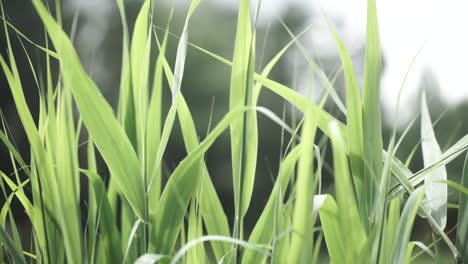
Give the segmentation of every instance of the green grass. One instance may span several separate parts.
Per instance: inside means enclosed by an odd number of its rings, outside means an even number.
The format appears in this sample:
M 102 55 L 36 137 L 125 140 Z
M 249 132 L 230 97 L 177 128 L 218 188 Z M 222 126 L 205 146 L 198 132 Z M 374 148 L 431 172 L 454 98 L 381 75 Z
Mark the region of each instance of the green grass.
M 163 38 L 154 31 L 153 1 L 146 0 L 141 7 L 131 37 L 123 0 L 116 0 L 123 27 L 120 90 L 117 111 L 113 110 L 82 65 L 69 37 L 41 0 L 31 0 L 48 34 L 45 46 L 32 43 L 46 58 L 46 65 L 33 65 L 27 54 L 31 69 L 39 89 L 39 117 L 36 123 L 26 102 L 22 83 L 9 36 L 15 34 L 26 41 L 32 42 L 5 19 L 1 21 L 6 34 L 8 57 L 0 57 L 0 64 L 30 146 L 31 158 L 25 161 L 12 142 L 2 115 L 1 143 L 10 156 L 14 173 L 0 172 L 0 186 L 6 202 L 0 210 L 0 259 L 7 263 L 318 263 L 325 261 L 335 263 L 418 263 L 421 254 L 427 254 L 432 262 L 468 259 L 467 174 L 464 168 L 461 183 L 448 181 L 445 165 L 468 150 L 468 135 L 442 153 L 436 138 L 424 94 L 421 112 L 421 142 L 425 168 L 415 173 L 395 156 L 400 143 L 395 130 L 386 149 L 383 144 L 380 103 L 381 52 L 375 0 L 368 0 L 367 31 L 363 86 L 360 90 L 350 55 L 329 21 L 329 26 L 339 50 L 346 87 L 346 100 L 343 104 L 334 89 L 334 78 L 329 78 L 306 52 L 299 39 L 308 29 L 296 35 L 287 28 L 292 40 L 273 57 L 259 73 L 255 72 L 256 30 L 249 0 L 240 0 L 233 58 L 229 60 L 189 42 L 189 31 L 194 30 L 190 19 L 201 1 L 191 2 L 178 43 L 174 67 L 166 56 L 170 27 L 166 28 Z M 184 72 L 188 52 L 198 50 L 215 61 L 230 67 L 229 110 L 201 141 L 192 114 L 184 98 Z M 258 147 L 262 132 L 258 130 L 257 114 L 264 115 L 292 136 L 289 142 L 282 142 L 286 147 L 281 159 L 274 186 L 251 233 L 245 232 L 245 220 L 255 188 Z M 318 104 L 288 87 L 269 78 L 270 72 L 292 46 L 297 46 L 312 72 L 318 75 L 327 92 Z M 231 228 L 205 162 L 206 153 L 218 138 L 228 130 L 230 139 L 235 214 Z M 303 113 L 299 126 L 291 125 L 258 103 L 265 88 Z M 161 169 L 165 153 L 177 119 L 187 154 L 174 170 L 166 172 Z M 448 186 L 460 192 L 458 225 L 456 242 L 451 241 L 446 231 Z M 328 147 L 333 153 L 334 195 L 321 192 L 323 158 Z M 21 203 L 31 227 L 31 241 L 22 240 L 11 205 L 14 200 Z M 430 224 L 434 242 L 426 245 L 412 239 L 413 224 L 418 215 Z M 86 131 L 88 135 L 86 165 L 81 164 L 78 157 L 79 138 Z M 329 97 L 345 117 L 345 124 L 322 108 Z M 163 111 L 162 94 L 167 82 L 172 98 L 167 114 Z M 111 175 L 108 180 L 98 174 L 98 153 Z M 60 62 L 59 80 L 52 78 L 51 61 Z M 87 197 L 80 193 L 83 183 L 80 178 L 86 181 Z M 159 53 L 155 62 L 150 59 L 152 51 Z M 441 247 L 448 248 L 451 256 L 439 251 Z M 79 111 L 78 116 L 73 113 L 75 103 Z M 46 69 L 43 77 L 36 68 Z M 87 204 L 86 208 L 79 206 L 84 199 Z M 2 18 L 7 17 L 1 6 Z

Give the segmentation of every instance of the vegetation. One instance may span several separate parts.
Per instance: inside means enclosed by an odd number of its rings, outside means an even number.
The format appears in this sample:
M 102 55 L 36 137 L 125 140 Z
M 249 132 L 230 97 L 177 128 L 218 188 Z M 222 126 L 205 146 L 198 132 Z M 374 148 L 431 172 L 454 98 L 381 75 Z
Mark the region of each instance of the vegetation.
M 0 186 L 6 201 L 0 211 L 0 260 L 13 263 L 317 263 L 327 260 L 334 263 L 404 263 L 415 261 L 421 253 L 430 255 L 436 263 L 443 260 L 442 247 L 447 246 L 451 253 L 451 261 L 468 261 L 468 177 L 464 168 L 462 183 L 448 181 L 445 165 L 468 150 L 468 135 L 442 153 L 436 139 L 424 94 L 421 109 L 421 143 L 425 167 L 414 174 L 406 162 L 400 161 L 395 155 L 406 133 L 397 138 L 396 125 L 387 147 L 383 145 L 380 103 L 381 54 L 375 0 L 368 0 L 364 86 L 360 89 L 350 56 L 329 22 L 330 30 L 339 49 L 346 86 L 346 102 L 342 103 L 334 88 L 334 82 L 309 58 L 313 70 L 327 90 L 319 104 L 267 76 L 300 35 L 295 36 L 260 72 L 255 72 L 257 12 L 252 14 L 250 0 L 240 1 L 233 59 L 229 60 L 188 42 L 192 14 L 196 11 L 200 1 L 192 0 L 178 43 L 176 60 L 172 68 L 165 54 L 170 30 L 168 25 L 162 38 L 153 27 L 153 1 L 146 0 L 142 6 L 131 34 L 123 0 L 116 0 L 124 28 L 119 102 L 116 114 L 82 66 L 69 36 L 64 31 L 58 14 L 55 19 L 41 0 L 32 1 L 49 35 L 44 46 L 36 45 L 46 56 L 44 76 L 30 63 L 39 92 L 39 119 L 35 121 L 28 106 L 10 40 L 11 32 L 27 38 L 4 18 L 2 22 L 7 40 L 8 57 L 0 57 L 0 63 L 30 145 L 31 160 L 24 160 L 11 140 L 4 121 L 0 137 L 4 147 L 9 151 L 15 171 L 10 175 L 1 171 Z M 192 47 L 213 59 L 231 67 L 229 95 L 229 111 L 200 141 L 191 112 L 183 96 L 186 56 Z M 256 224 L 250 234 L 245 231 L 245 217 L 251 203 L 256 173 L 259 132 L 258 114 L 264 115 L 292 136 L 290 142 L 282 142 L 284 149 L 275 184 Z M 231 228 L 203 157 L 224 131 L 230 131 L 235 217 Z M 268 109 L 257 104 L 263 89 L 270 90 L 303 113 L 301 123 L 291 125 Z M 187 155 L 171 173 L 163 170 L 162 163 L 176 119 L 180 126 Z M 447 229 L 448 186 L 459 191 L 458 215 L 456 242 L 450 240 Z M 333 156 L 334 194 L 326 194 L 321 191 L 323 159 L 330 145 Z M 417 215 L 430 223 L 433 233 L 433 243 L 429 245 L 410 239 Z M 20 202 L 31 225 L 32 241 L 22 239 L 11 204 L 15 199 Z M 346 118 L 345 124 L 322 107 L 328 99 L 334 102 Z M 87 163 L 80 162 L 78 153 L 81 135 L 87 135 Z M 170 88 L 172 97 L 168 112 L 163 111 L 162 93 L 166 86 Z M 100 156 L 111 174 L 108 179 L 99 175 L 97 164 Z M 56 60 L 60 63 L 59 78 L 53 76 L 52 65 Z M 151 61 L 151 50 L 158 51 L 157 61 Z M 74 113 L 75 104 L 80 114 Z M 80 205 L 86 199 L 86 208 Z M 2 6 L 2 18 L 6 17 Z

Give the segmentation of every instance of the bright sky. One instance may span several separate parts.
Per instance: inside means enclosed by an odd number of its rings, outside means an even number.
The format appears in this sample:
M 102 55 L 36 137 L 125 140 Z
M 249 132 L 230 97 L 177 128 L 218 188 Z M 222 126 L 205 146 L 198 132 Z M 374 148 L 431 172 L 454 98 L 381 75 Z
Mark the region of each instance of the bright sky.
M 466 83 L 468 54 L 468 36 L 465 29 L 468 24 L 468 3 L 464 0 L 451 0 L 447 1 L 431 0 L 377 0 L 382 49 L 386 60 L 386 67 L 382 81 L 382 98 L 385 98 L 387 111 L 394 111 L 394 103 L 399 89 L 409 66 L 420 48 L 424 47 L 415 65 L 411 71 L 406 84 L 401 109 L 405 109 L 404 105 L 412 103 L 410 97 L 417 94 L 417 86 L 421 79 L 421 73 L 425 68 L 429 68 L 439 82 L 442 97 L 445 101 L 455 104 L 467 99 L 468 95 L 468 87 Z M 360 0 L 328 0 L 320 2 L 325 12 L 338 12 L 340 16 L 350 23 L 350 30 L 354 30 L 359 38 L 360 32 L 365 32 L 366 1 Z
M 468 60 L 468 36 L 466 28 L 468 24 L 468 4 L 466 0 L 377 0 L 378 12 L 382 47 L 386 66 L 382 79 L 381 93 L 384 104 L 384 112 L 393 113 L 399 89 L 410 64 L 420 48 L 424 47 L 409 75 L 406 83 L 400 109 L 402 119 L 408 119 L 412 114 L 404 112 L 409 108 L 404 106 L 413 103 L 412 98 L 419 93 L 417 89 L 421 79 L 421 73 L 426 69 L 432 70 L 442 90 L 442 99 L 453 104 L 457 104 L 468 98 L 468 87 L 466 79 L 468 68 L 466 64 Z M 338 33 L 351 50 L 353 46 L 362 46 L 365 36 L 367 0 L 263 0 L 264 14 L 273 17 L 279 14 L 284 7 L 294 2 L 303 4 L 306 9 L 314 10 L 313 6 L 322 8 L 328 17 L 340 19 L 346 24 L 344 30 Z M 230 4 L 237 5 L 237 0 L 229 0 Z M 331 45 L 323 42 L 322 46 Z M 215 3 L 220 0 L 210 0 Z

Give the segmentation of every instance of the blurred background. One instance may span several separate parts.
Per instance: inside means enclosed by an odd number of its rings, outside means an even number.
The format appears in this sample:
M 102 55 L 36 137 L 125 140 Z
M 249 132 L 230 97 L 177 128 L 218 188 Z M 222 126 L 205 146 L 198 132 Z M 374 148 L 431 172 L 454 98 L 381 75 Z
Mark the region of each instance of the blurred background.
M 420 136 L 419 126 L 420 96 L 423 89 L 427 91 L 432 121 L 439 120 L 435 125 L 436 135 L 443 152 L 468 132 L 468 88 L 465 84 L 468 39 L 462 28 L 468 21 L 463 1 L 444 2 L 432 0 L 394 1 L 377 1 L 383 54 L 381 97 L 383 112 L 383 134 L 386 141 L 391 133 L 395 113 L 399 114 L 398 130 L 400 135 L 412 120 L 417 119 L 398 151 L 398 157 L 404 161 L 419 142 Z M 312 72 L 306 58 L 313 58 L 328 75 L 333 77 L 340 65 L 337 49 L 325 21 L 325 16 L 330 19 L 352 56 L 356 72 L 362 79 L 366 20 L 366 1 L 348 0 L 307 1 L 303 0 L 264 0 L 257 26 L 257 53 L 256 70 L 261 71 L 271 58 L 292 39 L 285 26 L 295 35 L 310 26 L 308 32 L 299 40 L 306 54 L 294 44 L 269 77 L 307 95 L 311 90 L 316 100 L 323 94 L 324 88 Z M 74 42 L 84 67 L 114 108 L 117 103 L 121 57 L 122 28 L 115 0 L 63 0 L 63 23 L 67 32 L 74 32 Z M 189 47 L 182 90 L 195 120 L 199 137 L 204 139 L 211 119 L 214 125 L 228 112 L 230 68 L 195 49 Z M 189 42 L 231 60 L 234 43 L 238 0 L 202 0 L 190 24 Z M 255 222 L 268 198 L 278 169 L 281 147 L 281 128 L 260 114 L 259 119 L 260 141 L 254 194 L 247 218 L 247 232 Z M 225 132 L 209 151 L 206 158 L 210 173 L 229 219 L 233 218 L 233 199 L 229 139 L 229 133 Z M 26 0 L 3 1 L 7 20 L 33 41 L 44 45 L 44 29 L 30 1 Z M 27 160 L 29 155 L 28 145 L 4 76 L 0 73 L 0 107 L 8 125 L 8 132 Z M 180 34 L 189 4 L 189 0 L 157 1 L 155 7 L 155 26 L 157 34 L 162 37 L 170 12 L 175 9 L 169 30 L 176 36 Z M 24 50 L 16 35 L 9 31 L 30 109 L 37 117 L 38 105 L 38 94 Z M 289 123 L 298 122 L 300 115 L 276 95 L 264 89 L 260 97 L 259 105 L 267 107 Z M 170 172 L 186 155 L 177 121 L 164 160 L 164 167 Z M 449 178 L 459 182 L 462 171 L 463 156 L 447 166 Z M 128 20 L 131 28 L 143 0 L 126 0 Z M 0 169 L 8 174 L 13 171 L 7 149 L 2 145 L 0 149 Z M 44 62 L 44 55 L 36 48 L 25 42 L 25 47 L 35 66 Z M 431 239 L 428 226 L 423 220 L 414 233 L 421 240 Z M 174 63 L 178 38 L 173 36 L 169 40 L 168 61 Z M 410 166 L 413 172 L 423 168 L 420 148 L 418 148 Z M 325 192 L 332 192 L 330 167 L 326 165 L 324 172 Z M 344 78 L 339 74 L 335 86 L 343 101 Z M 0 33 L 0 51 L 3 57 L 7 57 L 4 29 Z M 343 120 L 337 107 L 330 100 L 326 105 L 327 110 Z M 456 210 L 450 209 L 447 230 L 452 229 L 456 221 Z M 408 76 L 402 95 L 399 109 L 395 108 L 398 93 L 408 71 Z M 164 97 L 166 111 L 170 103 L 170 95 L 166 89 Z M 451 202 L 457 203 L 458 193 L 452 190 L 450 194 Z M 414 65 L 410 68 L 411 63 L 420 50 Z M 77 28 L 71 28 L 75 19 Z M 49 1 L 53 11 L 54 1 Z

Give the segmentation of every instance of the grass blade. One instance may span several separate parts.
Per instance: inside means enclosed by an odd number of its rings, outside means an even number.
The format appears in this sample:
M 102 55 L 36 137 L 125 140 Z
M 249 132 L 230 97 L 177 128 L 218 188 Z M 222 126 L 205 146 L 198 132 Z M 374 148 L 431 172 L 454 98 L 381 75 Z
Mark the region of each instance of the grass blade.
M 429 211 L 442 229 L 444 229 L 447 221 L 447 185 L 438 181 L 442 181 L 447 180 L 447 172 L 444 166 L 439 166 L 429 177 L 425 178 L 427 203 L 425 203 Z M 421 110 L 421 136 L 422 140 L 421 142 L 423 154 L 424 165 L 426 167 L 437 161 L 442 155 L 440 147 L 435 136 L 427 104 L 425 93 L 422 95 Z
M 139 163 L 136 155 L 130 142 L 122 128 L 117 121 L 110 106 L 102 96 L 94 82 L 87 76 L 69 39 L 57 23 L 52 18 L 40 0 L 33 0 L 33 3 L 43 22 L 54 44 L 61 62 L 61 71 L 66 86 L 72 89 L 73 95 L 79 109 L 84 122 L 88 130 L 92 136 L 98 148 L 123 194 L 128 201 L 139 218 L 144 219 L 144 210 L 145 206 L 143 181 L 140 175 Z
M 360 208 L 364 208 L 358 212 L 360 212 L 361 222 L 365 224 L 367 221 L 365 211 L 366 205 L 366 194 L 367 190 L 363 188 L 363 183 L 365 182 L 363 161 L 364 153 L 363 141 L 362 106 L 361 98 L 357 80 L 351 57 L 329 21 L 327 20 L 330 29 L 338 46 L 342 63 L 346 87 L 346 105 L 347 129 L 348 141 L 347 141 L 349 152 L 352 173 L 356 190 L 358 204 Z
M 152 205 L 149 209 L 150 219 L 155 213 L 156 207 L 159 201 L 161 190 L 162 172 L 161 167 L 156 163 L 157 159 L 157 151 L 159 147 L 161 137 L 162 117 L 162 102 L 163 80 L 163 70 L 164 72 L 163 62 L 166 51 L 168 35 L 166 31 L 163 41 L 162 46 L 160 47 L 158 56 L 155 67 L 154 74 L 153 87 L 149 104 L 147 124 L 146 125 L 146 167 L 147 165 L 146 172 L 149 175 L 155 175 L 148 195 L 148 199 L 152 201 Z M 169 20 L 170 22 L 172 14 L 171 13 Z
M 251 122 L 255 119 L 250 116 L 245 116 L 240 119 L 233 122 L 230 128 L 231 144 L 232 173 L 234 190 L 235 216 L 233 233 L 235 238 L 242 239 L 243 218 L 248 208 L 252 192 L 255 173 L 257 145 L 258 143 L 256 125 Z M 255 38 L 252 32 L 252 26 L 250 4 L 250 0 L 241 0 L 239 9 L 232 67 L 230 85 L 229 108 L 232 110 L 252 103 L 252 91 L 253 81 L 252 76 L 254 69 L 254 52 Z M 252 142 L 245 144 L 247 138 L 252 139 Z
M 94 172 L 85 170 L 81 171 L 88 177 L 91 186 L 90 191 L 93 192 L 94 202 L 97 205 L 99 218 L 99 225 L 101 233 L 100 236 L 100 244 L 101 254 L 104 254 L 108 263 L 122 263 L 123 255 L 120 245 L 120 235 L 115 222 L 115 216 L 113 213 L 108 200 L 104 183 L 99 175 Z
M 468 261 L 468 193 L 464 193 L 460 192 L 459 203 L 458 217 L 457 226 L 456 245 L 460 252 L 461 257 L 464 261 Z M 467 170 L 468 162 L 468 155 L 467 153 L 465 160 L 463 168 L 462 181 L 462 185 L 464 188 L 468 188 L 468 168 Z
M 236 244 L 262 253 L 266 255 L 270 255 L 270 254 L 269 250 L 268 250 L 263 247 L 241 240 L 229 237 L 225 237 L 221 236 L 211 235 L 212 236 L 207 236 L 201 237 L 195 240 L 193 240 L 184 245 L 176 254 L 173 258 L 170 264 L 175 264 L 179 262 L 180 260 L 184 255 L 190 248 L 195 246 L 200 243 L 202 243 L 208 241 L 219 241 L 232 244 Z
M 249 238 L 249 242 L 253 244 L 266 244 L 270 242 L 273 236 L 276 204 L 277 203 L 284 200 L 285 193 L 296 163 L 300 156 L 301 152 L 299 145 L 298 145 L 289 153 L 281 164 L 281 166 L 277 180 L 266 205 Z M 246 250 L 242 259 L 242 263 L 260 263 L 264 256 L 256 251 L 250 250 Z
M 302 129 L 302 142 L 301 153 L 298 166 L 298 175 L 296 185 L 296 198 L 294 207 L 293 220 L 292 226 L 294 231 L 292 238 L 290 249 L 290 259 L 291 263 L 301 263 L 310 258 L 313 247 L 313 229 L 311 225 L 313 217 L 311 210 L 313 204 L 312 201 L 316 186 L 316 182 L 313 178 L 314 173 L 313 168 L 314 141 L 317 125 L 316 117 L 313 114 L 312 108 L 309 108 L 305 116 L 304 125 Z
M 337 124 L 333 122 L 330 126 L 333 155 L 335 181 L 336 203 L 330 199 L 320 211 L 322 223 L 324 230 L 325 241 L 331 248 L 329 251 L 331 259 L 335 263 L 341 263 L 346 260 L 352 259 L 360 262 L 361 252 L 365 245 L 367 240 L 364 229 L 360 221 L 360 219 L 351 178 L 349 174 L 348 164 L 346 154 L 346 144 Z M 337 227 L 338 225 L 338 230 L 330 230 Z M 339 247 L 346 245 L 345 249 Z
M 417 188 L 410 196 L 404 207 L 394 240 L 391 258 L 391 263 L 404 263 L 410 239 L 411 232 L 418 208 L 423 197 L 424 191 L 422 188 Z
M 135 150 L 137 149 L 137 135 L 135 119 L 135 110 L 132 83 L 132 75 L 131 68 L 130 51 L 129 29 L 126 17 L 124 0 L 116 0 L 118 7 L 123 29 L 122 50 L 122 60 L 121 73 L 118 108 L 117 113 L 119 122 L 121 123 L 131 143 Z
M 363 185 L 365 200 L 367 204 L 365 208 L 366 215 L 366 219 L 370 219 L 372 214 L 374 197 L 376 193 L 376 187 L 383 167 L 382 150 L 383 148 L 381 127 L 380 92 L 381 56 L 379 34 L 377 17 L 376 0 L 367 0 L 367 31 L 365 55 L 364 83 L 363 88 L 363 137 L 367 143 L 364 146 L 364 164 L 368 164 L 369 167 L 365 167 L 364 181 Z M 366 231 L 370 231 L 370 223 L 369 220 L 365 226 Z
M 166 149 L 169 138 L 176 116 L 179 96 L 183 77 L 186 57 L 188 38 L 188 33 L 189 23 L 191 16 L 195 10 L 199 3 L 199 0 L 192 0 L 185 22 L 181 38 L 178 44 L 174 73 L 172 87 L 172 104 L 167 115 L 164 125 L 161 137 L 157 151 L 156 156 L 156 160 L 155 164 L 156 168 L 160 165 L 165 149 Z M 155 175 L 156 174 L 151 174 L 148 187 L 148 192 L 150 191 Z
M 5 230 L 3 226 L 0 226 L 0 236 L 2 243 L 7 249 L 10 253 L 14 263 L 26 264 L 26 261 L 23 254 L 21 253 L 21 249 L 18 249 L 15 244 L 8 235 Z
M 145 148 L 146 147 L 145 138 L 146 117 L 148 101 L 148 85 L 150 61 L 151 43 L 151 28 L 149 25 L 151 0 L 146 0 L 143 4 L 138 14 L 133 32 L 130 52 L 131 74 L 131 86 L 133 101 L 134 111 L 133 122 L 135 122 L 135 127 L 137 147 L 137 153 L 140 159 L 140 162 L 144 162 Z M 147 174 L 143 172 L 144 176 Z

